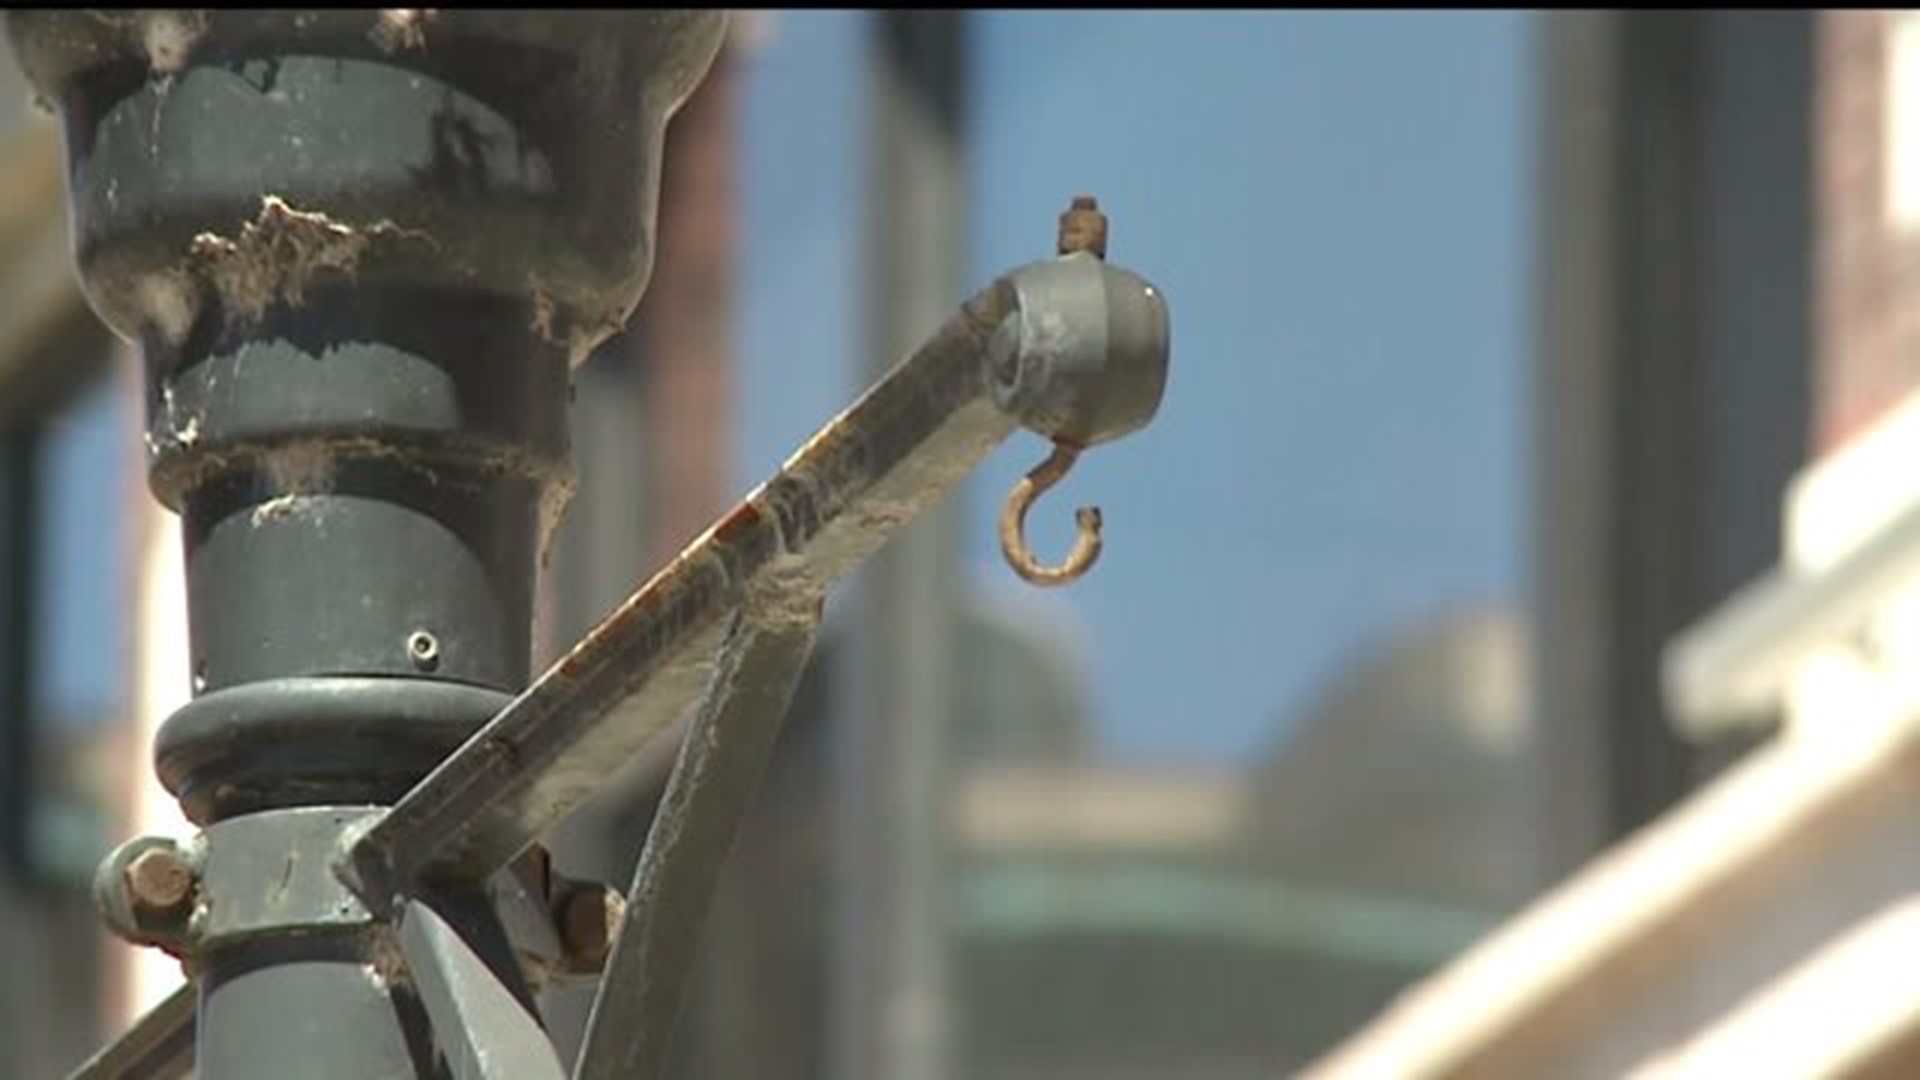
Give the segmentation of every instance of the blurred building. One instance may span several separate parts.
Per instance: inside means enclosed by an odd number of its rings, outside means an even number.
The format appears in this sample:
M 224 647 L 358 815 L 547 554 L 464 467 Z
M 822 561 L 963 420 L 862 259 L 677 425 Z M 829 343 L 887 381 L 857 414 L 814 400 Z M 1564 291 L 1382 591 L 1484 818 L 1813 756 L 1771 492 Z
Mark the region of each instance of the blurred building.
M 1555 121 L 1626 133 L 1618 145 L 1654 147 L 1707 117 L 1719 123 L 1694 137 L 1727 148 L 1748 132 L 1746 153 L 1728 153 L 1716 202 L 1751 205 L 1779 184 L 1760 173 L 1763 125 L 1803 145 L 1802 160 L 1776 159 L 1805 190 L 1800 258 L 1765 262 L 1767 272 L 1808 284 L 1789 304 L 1804 332 L 1809 442 L 1803 463 L 1769 493 L 1781 521 L 1778 565 L 1753 571 L 1720 601 L 1662 639 L 1665 737 L 1681 745 L 1717 747 L 1721 772 L 1595 859 L 1499 931 L 1412 991 L 1316 1065 L 1313 1076 L 1515 1075 L 1681 1077 L 1756 1076 L 1892 1077 L 1920 1072 L 1920 1001 L 1903 960 L 1915 948 L 1920 872 L 1910 841 L 1920 808 L 1910 777 L 1920 754 L 1916 598 L 1920 598 L 1920 489 L 1911 468 L 1920 448 L 1920 369 L 1913 366 L 1920 295 L 1912 278 L 1920 193 L 1920 23 L 1910 11 L 1754 15 L 1643 13 L 1562 16 L 1552 55 L 1563 72 Z M 1569 277 L 1641 267 L 1634 251 L 1561 249 L 1555 257 Z M 1562 196 L 1569 212 L 1636 212 L 1632 184 Z M 1644 251 L 1700 272 L 1699 253 L 1683 232 L 1643 239 Z M 1667 326 L 1697 293 L 1653 311 L 1627 311 L 1627 340 Z M 1674 181 L 1699 165 L 1601 158 L 1601 163 Z M 1561 144 L 1562 167 L 1585 165 L 1572 136 Z M 1709 320 L 1703 347 L 1740 335 Z

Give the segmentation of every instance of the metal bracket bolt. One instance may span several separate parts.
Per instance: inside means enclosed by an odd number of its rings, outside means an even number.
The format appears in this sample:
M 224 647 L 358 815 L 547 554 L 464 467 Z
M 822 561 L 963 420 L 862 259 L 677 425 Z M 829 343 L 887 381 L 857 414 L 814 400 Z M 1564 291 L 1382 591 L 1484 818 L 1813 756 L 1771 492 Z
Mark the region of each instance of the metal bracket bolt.
M 136 838 L 115 849 L 99 866 L 94 881 L 94 899 L 108 927 L 121 938 L 137 945 L 157 947 L 174 955 L 184 955 L 189 945 L 194 910 L 200 887 L 200 871 L 193 856 L 172 839 L 148 836 Z
M 575 974 L 598 973 L 603 969 L 624 917 L 626 900 L 620 892 L 606 885 L 589 882 L 569 882 L 560 888 L 552 907 L 567 970 Z
M 123 876 L 131 910 L 143 921 L 167 921 L 183 917 L 189 910 L 197 884 L 193 868 L 176 848 L 155 846 L 142 851 L 127 864 Z
M 1099 208 L 1096 198 L 1091 195 L 1078 195 L 1072 199 L 1068 210 L 1062 213 L 1059 220 L 1058 253 L 1064 256 L 1086 251 L 1104 260 L 1107 252 L 1108 218 Z

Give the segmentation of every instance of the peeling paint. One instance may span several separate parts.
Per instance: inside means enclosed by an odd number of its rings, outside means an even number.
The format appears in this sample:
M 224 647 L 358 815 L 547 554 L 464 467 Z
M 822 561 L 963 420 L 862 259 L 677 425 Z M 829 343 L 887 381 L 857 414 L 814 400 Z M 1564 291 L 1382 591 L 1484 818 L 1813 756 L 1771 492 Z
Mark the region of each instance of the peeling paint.
M 745 608 L 750 620 L 757 626 L 769 629 L 807 629 L 818 625 L 826 592 L 830 584 L 803 555 L 781 551 L 746 581 Z
M 250 516 L 250 523 L 253 527 L 258 528 L 269 522 L 292 516 L 301 510 L 303 504 L 312 501 L 310 496 L 288 493 L 276 497 L 256 506 Z
M 570 470 L 563 475 L 555 478 L 545 486 L 541 494 L 539 509 L 538 541 L 539 563 L 543 570 L 549 566 L 553 550 L 553 541 L 577 490 L 577 480 Z
M 209 11 L 200 9 L 146 9 L 125 11 L 107 10 L 90 10 L 84 13 L 97 23 L 123 35 L 146 59 L 150 73 L 164 78 L 176 74 L 187 66 L 196 45 L 209 29 Z
M 147 448 L 150 454 L 156 455 L 165 450 L 190 448 L 200 439 L 202 418 L 199 414 L 189 414 L 184 422 L 180 421 L 172 386 L 163 384 L 161 388 L 161 411 L 160 428 L 164 436 L 164 440 L 156 440 L 151 430 L 145 436 Z
M 338 222 L 322 212 L 295 209 L 279 196 L 266 195 L 256 218 L 244 225 L 237 239 L 205 231 L 194 238 L 190 251 L 198 267 L 220 297 L 229 320 L 254 323 L 277 301 L 297 305 L 304 301 L 304 289 L 315 274 L 329 270 L 352 276 L 374 239 L 407 237 L 432 241 L 425 234 L 383 221 L 360 227 Z
M 369 36 L 382 51 L 390 53 L 405 49 L 425 49 L 425 27 L 437 17 L 438 9 L 383 9 L 378 14 L 375 26 Z
M 156 75 L 172 76 L 185 68 L 195 45 L 206 32 L 208 24 L 207 12 L 196 10 L 157 10 L 143 16 L 140 28 L 141 45 L 147 57 L 149 70 Z
M 323 494 L 332 490 L 335 465 L 339 456 L 336 449 L 316 440 L 303 440 L 266 450 L 262 456 L 263 471 L 275 489 L 287 495 L 304 495 Z
M 530 330 L 543 341 L 566 349 L 571 367 L 579 367 L 599 345 L 625 329 L 628 313 L 613 309 L 581 314 L 578 309 L 563 310 L 537 277 L 529 277 L 527 284 L 531 306 Z
M 372 985 L 383 990 L 391 991 L 411 986 L 411 979 L 403 953 L 390 925 L 378 922 L 366 939 L 367 944 L 366 961 L 362 969 Z
M 180 274 L 158 274 L 142 278 L 137 287 L 138 306 L 152 329 L 170 346 L 179 346 L 186 338 L 197 314 L 197 301 L 193 291 Z

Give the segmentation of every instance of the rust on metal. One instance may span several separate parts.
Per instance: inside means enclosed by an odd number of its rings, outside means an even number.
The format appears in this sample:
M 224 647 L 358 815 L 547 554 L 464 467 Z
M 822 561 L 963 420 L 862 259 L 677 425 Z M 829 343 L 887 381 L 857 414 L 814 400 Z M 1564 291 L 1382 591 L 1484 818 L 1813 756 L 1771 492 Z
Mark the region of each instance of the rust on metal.
M 626 900 L 619 892 L 601 884 L 582 884 L 565 892 L 556 905 L 555 924 L 569 968 L 577 972 L 598 972 L 604 965 L 625 914 Z
M 179 852 L 169 847 L 155 847 L 142 852 L 131 860 L 125 868 L 124 877 L 131 907 L 137 915 L 156 918 L 176 916 L 184 912 L 192 898 L 195 886 L 194 871 Z
M 1049 457 L 1031 470 L 1013 488 L 1002 508 L 999 519 L 999 532 L 1003 553 L 1009 565 L 1023 579 L 1037 586 L 1057 586 L 1069 583 L 1084 575 L 1096 562 L 1102 550 L 1101 513 L 1096 506 L 1079 507 L 1075 514 L 1077 530 L 1075 544 L 1062 564 L 1050 567 L 1041 564 L 1029 547 L 1025 535 L 1026 516 L 1033 502 L 1065 476 L 1077 459 L 1080 448 L 1059 440 Z
M 990 340 L 1019 303 L 1013 287 L 1002 279 L 973 298 L 922 347 L 804 445 L 773 477 L 675 558 L 360 837 L 344 870 L 368 904 L 389 908 L 415 881 L 482 877 L 504 866 L 586 798 L 647 743 L 669 729 L 709 692 L 730 618 L 747 600 L 774 614 L 787 607 L 817 614 L 817 596 L 957 483 L 1017 427 L 992 401 L 984 365 Z
M 1108 230 L 1108 218 L 1099 208 L 1097 201 L 1092 195 L 1081 195 L 1074 197 L 1068 209 L 1060 215 L 1057 251 L 1064 256 L 1086 251 L 1104 260 L 1107 252 Z

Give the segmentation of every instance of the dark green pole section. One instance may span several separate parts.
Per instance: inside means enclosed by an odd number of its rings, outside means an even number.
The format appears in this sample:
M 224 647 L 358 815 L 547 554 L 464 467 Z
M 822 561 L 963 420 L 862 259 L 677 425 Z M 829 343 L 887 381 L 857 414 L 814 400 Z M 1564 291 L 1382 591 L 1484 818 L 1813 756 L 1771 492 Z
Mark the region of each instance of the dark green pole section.
M 30 837 L 35 783 L 32 694 L 35 557 L 34 529 L 37 498 L 37 426 L 24 422 L 0 432 L 0 828 L 4 829 L 4 853 L 8 878 L 18 882 L 32 881 L 36 871 Z
M 89 304 L 118 334 L 140 344 L 146 370 L 149 487 L 181 520 L 185 545 L 194 700 L 166 721 L 155 748 L 159 776 L 206 835 L 194 917 L 179 936 L 199 984 L 198 1076 L 204 1080 L 437 1076 L 425 1015 L 384 926 L 302 906 L 327 883 L 327 859 L 302 848 L 300 809 L 392 803 L 526 685 L 532 594 L 541 549 L 571 490 L 567 414 L 572 367 L 624 322 L 651 274 L 661 141 L 667 119 L 703 74 L 725 25 L 722 12 L 14 10 L 7 25 L 23 70 L 64 123 L 75 249 Z M 464 967 L 449 984 L 455 1016 L 481 977 Z M 458 928 L 464 938 L 499 934 L 491 910 Z M 464 1046 L 486 1032 L 440 1031 L 440 1046 Z M 483 976 L 517 985 L 518 971 Z

